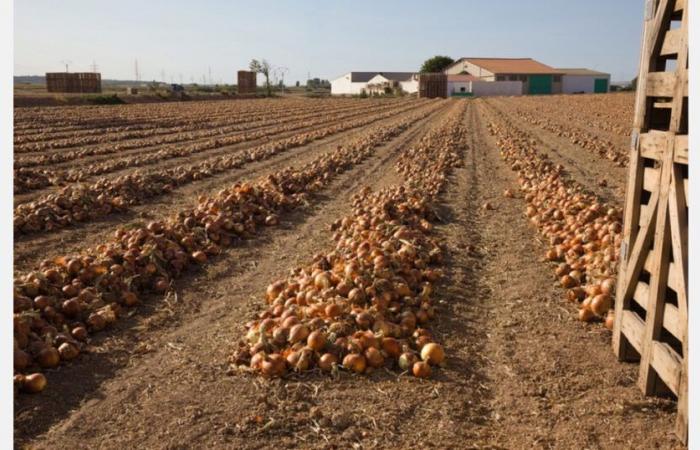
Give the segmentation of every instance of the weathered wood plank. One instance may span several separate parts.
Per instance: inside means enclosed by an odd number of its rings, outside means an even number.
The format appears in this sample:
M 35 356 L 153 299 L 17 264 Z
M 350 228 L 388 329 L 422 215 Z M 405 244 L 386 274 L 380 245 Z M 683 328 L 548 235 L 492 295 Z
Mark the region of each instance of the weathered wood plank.
M 673 136 L 668 136 L 668 148 L 662 160 L 660 183 L 658 191 L 658 205 L 656 214 L 654 240 L 654 247 L 652 252 L 651 273 L 652 274 L 647 305 L 645 322 L 645 331 L 642 343 L 639 378 L 638 383 L 645 395 L 655 394 L 657 385 L 655 377 L 657 373 L 652 370 L 651 362 L 652 358 L 652 347 L 651 343 L 659 339 L 663 325 L 664 302 L 667 279 L 671 242 L 669 220 L 669 201 L 673 168 L 673 151 L 675 140 Z
M 681 164 L 688 164 L 688 135 L 678 135 L 674 138 L 676 139 L 675 145 L 675 149 L 674 162 Z
M 644 333 L 644 321 L 634 312 L 627 310 L 621 314 L 621 330 L 623 334 L 636 351 L 641 353 L 642 341 Z
M 646 95 L 652 97 L 673 97 L 676 78 L 676 74 L 673 72 L 650 72 L 647 77 Z
M 653 369 L 660 378 L 674 394 L 678 395 L 680 382 L 682 359 L 668 344 L 656 341 L 652 343 L 650 350 L 651 357 L 650 361 Z
M 659 179 L 660 175 L 660 171 L 658 168 L 648 167 L 644 167 L 643 185 L 643 189 L 647 191 L 652 192 L 658 188 Z
M 660 54 L 664 56 L 678 54 L 681 42 L 681 29 L 673 29 L 666 32 Z

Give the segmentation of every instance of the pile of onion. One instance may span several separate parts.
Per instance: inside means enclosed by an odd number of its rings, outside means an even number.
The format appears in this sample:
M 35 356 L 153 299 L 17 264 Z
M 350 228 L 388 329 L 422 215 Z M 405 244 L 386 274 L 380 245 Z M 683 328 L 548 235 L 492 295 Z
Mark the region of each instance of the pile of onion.
M 621 212 L 616 208 L 600 201 L 577 182 L 567 177 L 562 166 L 555 164 L 535 148 L 533 139 L 526 133 L 511 126 L 492 123 L 487 126 L 491 133 L 496 136 L 502 157 L 519 176 L 520 187 L 527 205 L 526 215 L 550 244 L 544 258 L 556 264 L 555 273 L 569 300 L 579 304 L 579 319 L 586 322 L 606 318 L 612 306 L 622 229 Z
M 372 193 L 367 187 L 353 197 L 351 214 L 332 223 L 335 248 L 330 252 L 315 255 L 310 264 L 291 270 L 288 277 L 271 283 L 265 291 L 266 309 L 246 325 L 245 338 L 239 341 L 232 356 L 232 365 L 241 370 L 252 370 L 266 377 L 278 377 L 290 372 L 302 372 L 318 369 L 329 372 L 342 368 L 354 373 L 368 373 L 382 367 L 400 369 L 421 378 L 430 376 L 432 369 L 445 363 L 445 353 L 426 326 L 435 315 L 434 298 L 435 284 L 442 275 L 438 267 L 443 261 L 443 252 L 438 242 L 432 238 L 433 203 L 445 186 L 449 171 L 460 164 L 458 151 L 466 146 L 466 131 L 460 121 L 465 105 L 457 105 L 440 125 L 430 130 L 420 142 L 406 151 L 397 162 L 397 169 L 407 180 L 403 185 L 393 186 Z

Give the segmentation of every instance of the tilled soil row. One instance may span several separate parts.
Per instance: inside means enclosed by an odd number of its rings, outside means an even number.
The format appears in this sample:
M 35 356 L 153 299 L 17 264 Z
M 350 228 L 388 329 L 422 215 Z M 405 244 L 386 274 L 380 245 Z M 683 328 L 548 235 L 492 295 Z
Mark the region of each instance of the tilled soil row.
M 507 108 L 497 109 L 490 100 L 481 104 L 482 109 L 495 114 L 509 127 L 519 131 L 528 133 L 528 137 L 538 144 L 538 148 L 555 162 L 564 166 L 568 176 L 595 193 L 601 199 L 618 207 L 622 207 L 626 185 L 627 169 L 615 165 L 604 159 L 596 158 L 591 158 L 587 152 L 582 152 L 580 148 L 565 138 L 560 137 L 543 129 L 535 130 Z
M 211 155 L 186 165 L 143 171 L 130 172 L 125 175 L 114 178 L 104 177 L 90 185 L 81 184 L 64 188 L 55 194 L 51 194 L 33 202 L 21 204 L 15 208 L 14 225 L 16 234 L 28 234 L 43 231 L 50 231 L 71 226 L 78 222 L 86 222 L 98 219 L 114 212 L 124 212 L 148 199 L 169 193 L 178 187 L 238 168 L 250 163 L 267 159 L 275 155 L 331 135 L 369 124 L 380 119 L 388 119 L 401 113 L 414 114 L 416 109 L 430 111 L 440 107 L 439 103 L 432 102 L 416 108 L 412 106 L 397 112 L 386 112 L 381 115 L 324 128 L 256 147 L 246 149 L 233 154 Z
M 90 106 L 84 105 L 59 108 L 19 108 L 15 113 L 15 127 L 18 137 L 24 136 L 41 139 L 76 135 L 80 136 L 93 134 L 126 132 L 151 129 L 163 125 L 175 127 L 194 122 L 205 122 L 227 116 L 238 115 L 257 117 L 264 111 L 273 114 L 307 108 L 318 101 L 303 99 L 257 99 L 253 101 L 234 101 L 212 102 L 206 101 L 127 104 L 129 105 Z M 354 99 L 338 99 L 338 103 L 342 103 L 350 106 L 365 102 Z M 397 102 L 397 100 L 390 100 L 382 103 Z
M 15 270 L 26 270 L 38 265 L 42 254 L 61 251 L 69 253 L 78 251 L 83 247 L 95 245 L 109 238 L 117 224 L 127 227 L 143 225 L 146 220 L 162 217 L 171 212 L 186 208 L 195 202 L 200 195 L 206 195 L 227 185 L 245 179 L 277 173 L 291 165 L 301 165 L 311 162 L 332 147 L 346 145 L 359 133 L 377 126 L 376 123 L 321 139 L 308 145 L 288 150 L 268 159 L 244 165 L 240 168 L 191 183 L 164 195 L 149 199 L 147 203 L 135 206 L 126 214 L 111 214 L 100 220 L 79 224 L 75 227 L 58 230 L 52 233 L 38 233 L 17 237 L 15 249 Z M 422 126 L 421 124 L 433 118 L 438 113 L 439 108 L 431 113 L 424 113 L 425 117 L 414 125 L 411 130 L 395 138 L 389 145 L 400 144 Z M 399 118 L 391 118 L 386 124 L 395 123 Z
M 329 106 L 309 104 L 307 108 L 278 108 L 272 111 L 261 110 L 237 113 L 233 111 L 210 115 L 202 114 L 180 123 L 176 126 L 169 126 L 167 119 L 162 127 L 141 128 L 137 130 L 113 132 L 102 130 L 98 134 L 95 129 L 88 130 L 88 136 L 83 136 L 78 131 L 68 132 L 66 136 L 54 136 L 47 133 L 39 136 L 44 139 L 19 144 L 15 142 L 16 153 L 26 154 L 15 160 L 15 167 L 29 167 L 43 163 L 41 157 L 45 154 L 51 162 L 61 162 L 65 151 L 53 152 L 49 155 L 47 151 L 69 148 L 80 147 L 80 152 L 74 155 L 78 157 L 89 156 L 88 149 L 95 145 L 109 143 L 127 149 L 130 145 L 121 146 L 126 141 L 176 134 L 183 140 L 193 139 L 201 132 L 209 132 L 212 136 L 224 134 L 228 131 L 235 131 L 253 129 L 268 125 L 275 125 L 283 121 L 302 120 L 326 111 L 330 112 L 347 111 L 366 108 L 368 105 L 359 104 L 350 106 L 341 102 Z M 136 146 L 148 146 L 141 140 Z M 43 155 L 26 155 L 41 151 Z M 168 140 L 163 142 L 178 142 Z
M 293 120 L 285 125 L 233 132 L 220 135 L 209 135 L 199 138 L 187 139 L 185 135 L 171 135 L 167 138 L 177 141 L 188 140 L 187 144 L 171 145 L 165 143 L 141 145 L 137 142 L 129 143 L 131 150 L 121 150 L 119 145 L 105 147 L 101 149 L 87 149 L 88 153 L 99 152 L 95 158 L 90 157 L 85 159 L 80 158 L 83 165 L 75 168 L 75 161 L 61 164 L 49 163 L 50 168 L 19 168 L 14 170 L 15 182 L 15 193 L 22 193 L 52 186 L 60 186 L 69 182 L 86 181 L 97 175 L 109 173 L 117 177 L 121 170 L 148 165 L 167 160 L 170 165 L 177 164 L 177 158 L 200 154 L 207 155 L 221 154 L 242 143 L 245 147 L 257 144 L 268 145 L 275 141 L 270 141 L 271 137 L 279 140 L 302 134 L 339 126 L 345 122 L 345 126 L 369 121 L 368 109 L 361 112 L 340 113 L 334 116 L 302 121 Z M 421 101 L 397 107 L 392 105 L 374 109 L 374 120 L 395 113 L 397 114 L 420 106 Z M 60 154 L 56 159 L 74 159 L 72 154 Z M 112 153 L 119 153 L 117 158 L 108 158 Z M 346 122 L 353 117 L 354 121 Z
M 275 135 L 315 125 L 332 113 L 338 118 L 346 118 L 359 117 L 362 113 L 377 112 L 396 108 L 396 103 L 357 105 L 351 107 L 339 106 L 330 103 L 323 106 L 316 106 L 310 111 L 294 114 L 281 112 L 270 118 L 268 113 L 262 120 L 246 115 L 220 121 L 198 122 L 194 131 L 182 127 L 152 136 L 122 140 L 103 140 L 94 145 L 81 145 L 75 150 L 60 149 L 52 152 L 45 151 L 38 155 L 15 157 L 15 168 L 27 168 L 47 165 L 51 167 L 71 167 L 65 162 L 73 162 L 77 160 L 94 163 L 102 161 L 115 155 L 122 157 L 133 155 L 137 151 L 149 151 L 167 146 L 192 144 L 209 139 L 231 139 L 235 136 L 247 137 L 251 139 Z
M 568 138 L 570 142 L 601 158 L 608 159 L 620 167 L 626 167 L 629 161 L 629 157 L 621 139 L 617 138 L 613 140 L 604 137 L 597 133 L 592 133 L 586 125 L 580 125 L 570 122 L 563 123 L 559 120 L 546 115 L 535 113 L 514 103 L 507 101 L 493 101 L 502 104 L 501 110 L 507 110 L 516 115 L 522 120 L 530 124 L 552 133 L 559 137 Z

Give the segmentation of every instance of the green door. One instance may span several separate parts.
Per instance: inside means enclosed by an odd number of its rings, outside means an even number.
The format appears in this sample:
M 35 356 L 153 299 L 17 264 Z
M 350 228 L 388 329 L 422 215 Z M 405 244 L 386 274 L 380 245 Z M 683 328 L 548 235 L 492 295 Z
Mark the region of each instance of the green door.
M 552 94 L 552 83 L 553 75 L 529 75 L 529 88 L 528 93 L 532 95 L 543 94 Z
M 608 91 L 608 80 L 606 79 L 595 79 L 594 82 L 594 93 L 607 93 Z

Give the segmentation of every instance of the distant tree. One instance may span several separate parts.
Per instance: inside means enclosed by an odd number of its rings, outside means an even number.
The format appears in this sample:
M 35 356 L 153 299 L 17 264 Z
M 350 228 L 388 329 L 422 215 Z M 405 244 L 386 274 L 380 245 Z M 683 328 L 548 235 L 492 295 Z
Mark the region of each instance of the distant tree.
M 252 59 L 250 63 L 249 69 L 254 72 L 263 74 L 265 78 L 265 84 L 267 95 L 271 96 L 272 87 L 270 81 L 270 75 L 272 68 L 269 62 L 264 59 L 260 61 L 256 59 Z
M 422 65 L 420 69 L 420 73 L 441 72 L 455 61 L 448 56 L 437 55 L 425 61 Z
M 296 87 L 300 87 L 300 81 L 296 81 Z

